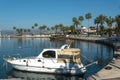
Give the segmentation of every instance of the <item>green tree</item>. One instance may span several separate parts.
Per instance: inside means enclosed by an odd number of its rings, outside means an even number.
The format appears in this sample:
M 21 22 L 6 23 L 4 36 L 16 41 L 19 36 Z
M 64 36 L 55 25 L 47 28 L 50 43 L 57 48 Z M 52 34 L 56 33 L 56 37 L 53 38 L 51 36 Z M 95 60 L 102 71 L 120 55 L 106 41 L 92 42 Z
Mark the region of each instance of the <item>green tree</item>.
M 111 30 L 112 31 L 111 27 L 112 27 L 113 22 L 114 24 L 114 18 L 113 18 L 110 16 L 105 18 L 107 19 L 105 20 L 107 24 L 108 28 L 109 27 L 108 31 L 109 35 L 110 38 L 112 34 Z
M 98 26 L 100 22 L 98 17 L 97 16 L 94 20 L 94 24 L 98 25 L 97 26 L 97 36 L 98 34 Z
M 102 29 L 104 29 L 104 25 L 103 24 L 105 23 L 106 17 L 107 16 L 105 16 L 101 14 L 101 15 L 98 16 L 99 21 L 100 25 L 99 28 L 100 26 L 100 34 L 102 35 L 103 34 L 105 30 Z
M 37 27 L 38 25 L 39 24 L 35 23 L 34 26 Z
M 93 18 L 92 17 L 91 13 L 87 13 L 85 16 L 86 19 L 88 19 L 88 28 L 89 26 L 89 19 Z
M 82 27 L 82 23 L 84 19 L 84 17 L 83 16 L 79 16 L 78 20 L 79 20 L 81 24 L 81 28 Z
M 34 29 L 34 26 L 32 26 L 32 29 Z
M 21 27 L 20 29 L 16 29 L 17 33 L 18 31 L 18 36 L 22 36 L 22 33 L 23 29 Z
M 101 15 L 98 16 L 100 24 L 100 26 L 105 26 L 103 24 L 105 23 L 106 17 L 107 16 L 105 16 L 101 14 Z
M 27 29 L 24 29 L 24 32 L 27 33 Z
M 48 27 L 45 25 L 43 25 L 39 27 L 39 30 L 44 30 Z
M 61 32 L 62 33 L 64 34 L 65 29 L 64 31 L 64 25 L 62 24 L 60 24 L 58 25 Z
M 120 34 L 120 14 L 115 17 L 115 21 L 117 25 L 116 24 L 116 29 L 115 30 L 118 37 Z
M 16 30 L 16 28 L 17 27 L 13 26 L 13 30 Z
M 73 24 L 75 28 L 76 29 L 80 23 L 79 22 L 76 17 L 73 17 L 72 20 Z
M 57 32 L 57 31 L 59 27 L 60 26 L 56 24 L 54 27 L 56 34 Z
M 51 30 L 55 30 L 55 27 L 51 27 Z
M 88 28 L 89 26 L 89 19 L 93 18 L 92 17 L 91 13 L 87 13 L 85 16 L 86 19 L 88 19 Z M 89 35 L 89 30 L 88 32 L 88 37 Z
M 75 26 L 73 25 L 71 25 L 70 28 L 72 34 L 74 34 L 75 28 Z

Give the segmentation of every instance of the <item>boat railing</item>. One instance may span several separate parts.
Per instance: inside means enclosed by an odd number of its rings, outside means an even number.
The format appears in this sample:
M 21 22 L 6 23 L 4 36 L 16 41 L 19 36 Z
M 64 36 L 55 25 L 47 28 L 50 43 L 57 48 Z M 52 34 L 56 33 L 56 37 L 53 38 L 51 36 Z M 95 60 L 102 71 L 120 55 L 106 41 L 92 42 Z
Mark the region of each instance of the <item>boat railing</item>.
M 70 48 L 70 45 L 66 44 L 65 44 L 61 46 L 61 49 L 66 49 Z
M 8 59 L 12 60 L 15 59 L 19 59 L 23 57 L 19 54 L 12 54 L 10 55 L 3 55 L 3 59 Z

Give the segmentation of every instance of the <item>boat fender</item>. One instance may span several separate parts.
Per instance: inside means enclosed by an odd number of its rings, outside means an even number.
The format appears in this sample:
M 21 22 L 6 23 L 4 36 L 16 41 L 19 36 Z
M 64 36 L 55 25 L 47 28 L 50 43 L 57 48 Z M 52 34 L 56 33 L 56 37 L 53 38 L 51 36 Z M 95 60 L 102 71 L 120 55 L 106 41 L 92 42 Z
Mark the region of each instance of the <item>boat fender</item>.
M 41 63 L 44 64 L 44 62 Z
M 28 59 L 26 62 L 26 66 L 28 66 Z
M 42 63 L 42 68 L 44 68 L 44 60 Z

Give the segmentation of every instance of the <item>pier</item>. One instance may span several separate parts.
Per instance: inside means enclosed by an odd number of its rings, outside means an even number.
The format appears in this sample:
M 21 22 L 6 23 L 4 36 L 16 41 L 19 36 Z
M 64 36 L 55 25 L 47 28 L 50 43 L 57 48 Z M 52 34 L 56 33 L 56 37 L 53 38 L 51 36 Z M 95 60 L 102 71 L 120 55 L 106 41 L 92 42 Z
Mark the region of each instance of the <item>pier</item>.
M 84 41 L 88 41 L 98 43 L 106 44 L 112 46 L 113 46 L 114 50 L 114 56 L 111 62 L 110 61 L 108 65 L 107 65 L 101 70 L 97 73 L 92 75 L 93 76 L 88 77 L 88 79 L 86 80 L 120 80 L 120 38 L 118 37 L 113 37 L 109 38 L 105 37 L 101 37 L 97 36 L 98 37 L 93 36 L 89 37 L 85 36 L 69 36 L 70 39 L 80 40 Z

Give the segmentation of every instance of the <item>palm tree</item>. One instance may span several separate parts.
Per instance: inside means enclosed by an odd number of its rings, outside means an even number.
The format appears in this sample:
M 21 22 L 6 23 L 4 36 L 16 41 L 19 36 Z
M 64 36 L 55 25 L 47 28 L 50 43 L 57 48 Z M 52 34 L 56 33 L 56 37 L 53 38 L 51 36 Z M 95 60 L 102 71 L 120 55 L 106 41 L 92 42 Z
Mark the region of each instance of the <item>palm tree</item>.
M 97 36 L 98 34 L 98 24 L 100 23 L 99 20 L 99 18 L 97 16 L 94 20 L 94 24 L 96 24 L 97 26 Z
M 52 26 L 50 29 L 50 33 L 54 33 L 55 27 Z
M 64 31 L 68 33 L 70 29 L 70 27 L 66 26 L 64 26 Z
M 24 29 L 25 34 L 27 31 L 27 29 Z
M 84 19 L 84 17 L 83 16 L 79 16 L 78 20 L 81 22 L 81 26 L 82 26 L 82 22 Z
M 28 35 L 30 33 L 30 29 L 27 29 Z
M 106 19 L 106 16 L 105 16 L 101 14 L 101 15 L 98 16 L 99 21 L 100 25 L 100 33 L 103 34 L 104 32 L 104 25 L 103 25 Z
M 13 30 L 16 30 L 16 28 L 17 27 L 13 26 Z
M 58 25 L 61 32 L 62 33 L 63 32 L 64 34 L 64 25 L 62 24 L 60 24 Z
M 47 27 L 47 32 L 48 30 L 50 34 L 50 29 L 51 28 Z
M 20 29 L 16 29 L 17 33 L 18 31 L 18 36 L 22 36 L 22 33 L 23 29 L 22 28 Z
M 54 27 L 51 27 L 51 30 L 54 30 Z
M 32 26 L 32 29 L 34 29 L 34 26 Z
M 112 29 L 111 28 L 114 21 L 114 17 L 113 19 L 110 15 L 108 19 L 106 16 L 106 22 L 109 28 L 108 30 L 109 36 L 110 38 L 111 36 L 112 33 L 111 32 Z
M 75 26 L 73 25 L 70 26 L 71 33 L 74 33 L 75 29 Z
M 73 24 L 75 26 L 75 30 L 77 28 L 80 23 L 79 22 L 76 17 L 74 17 L 72 18 Z
M 88 19 L 88 27 L 89 27 L 89 19 L 91 19 L 92 18 L 91 13 L 87 13 L 85 16 L 86 19 Z M 89 36 L 89 31 L 88 31 L 88 36 Z M 88 30 L 90 30 L 88 29 Z
M 25 34 L 28 34 L 30 31 L 30 29 L 24 29 L 23 32 L 24 30 Z
M 35 23 L 34 26 L 37 27 L 38 25 L 39 24 Z
M 48 27 L 45 25 L 43 25 L 39 27 L 39 30 L 44 30 Z
M 110 15 L 108 19 L 106 16 L 106 22 L 109 28 L 111 28 L 114 21 L 114 17 L 113 19 Z
M 101 14 L 101 15 L 98 16 L 100 24 L 100 26 L 104 26 L 103 25 L 106 19 L 106 16 L 105 16 Z
M 117 25 L 115 30 L 116 30 L 117 37 L 119 34 L 120 36 L 120 14 L 115 17 L 115 21 Z
M 13 26 L 13 30 L 16 30 L 16 28 L 17 27 Z M 16 33 L 17 32 L 14 32 L 14 36 Z
M 91 13 L 87 13 L 85 16 L 86 19 L 88 19 L 88 28 L 89 26 L 89 19 L 91 19 L 92 18 Z
M 57 32 L 57 31 L 59 27 L 60 26 L 56 24 L 54 27 L 55 29 L 56 34 Z

